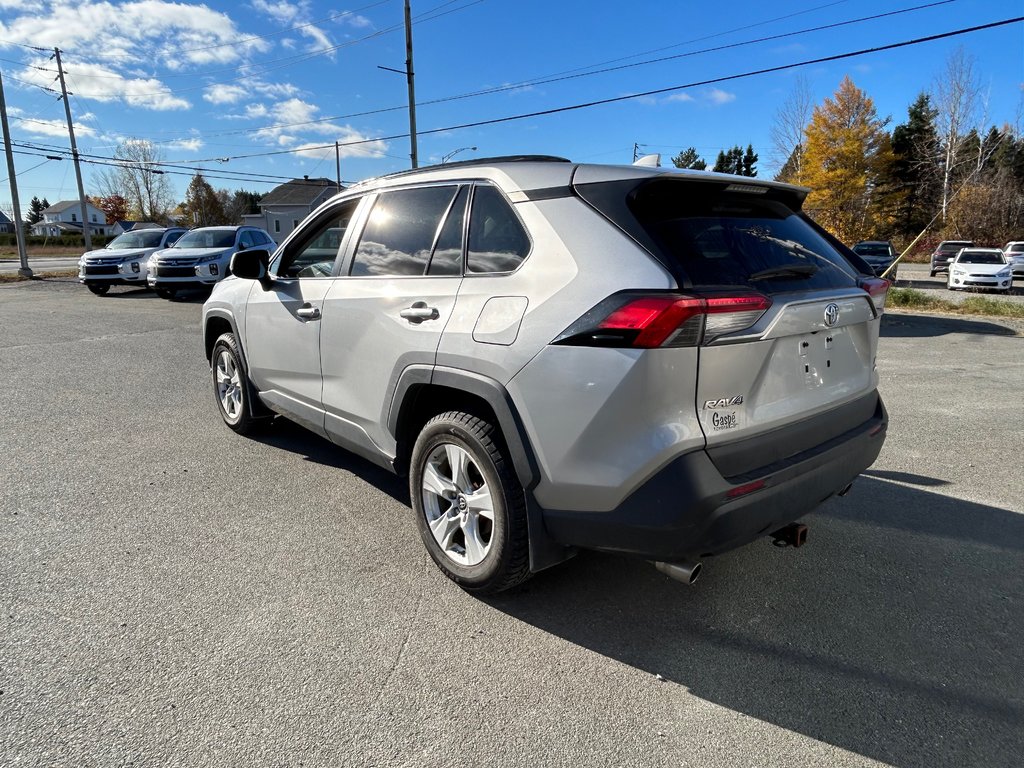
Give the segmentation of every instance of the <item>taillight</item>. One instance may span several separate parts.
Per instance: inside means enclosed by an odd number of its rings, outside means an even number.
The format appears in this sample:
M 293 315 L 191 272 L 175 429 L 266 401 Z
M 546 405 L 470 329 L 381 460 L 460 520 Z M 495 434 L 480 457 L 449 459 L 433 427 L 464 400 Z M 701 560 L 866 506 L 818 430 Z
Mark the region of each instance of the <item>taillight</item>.
M 563 332 L 553 343 L 569 345 L 646 348 L 669 347 L 690 347 L 708 343 L 719 336 L 736 332 L 752 326 L 771 305 L 771 300 L 762 294 L 752 293 L 709 296 L 690 296 L 672 293 L 630 293 L 615 294 L 600 303 Z
M 869 294 L 876 310 L 880 316 L 883 312 L 888 290 L 891 284 L 888 280 L 881 278 L 862 278 L 858 281 L 858 285 Z

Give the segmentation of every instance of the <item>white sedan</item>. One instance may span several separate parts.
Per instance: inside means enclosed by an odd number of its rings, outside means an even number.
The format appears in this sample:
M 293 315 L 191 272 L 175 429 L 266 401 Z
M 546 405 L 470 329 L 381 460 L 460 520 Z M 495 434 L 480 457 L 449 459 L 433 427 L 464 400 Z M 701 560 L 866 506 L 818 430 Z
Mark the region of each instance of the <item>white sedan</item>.
M 1009 292 L 1012 286 L 1012 268 L 1001 250 L 993 248 L 964 248 L 959 252 L 954 261 L 950 262 L 947 283 L 948 290 L 968 288 L 982 288 Z

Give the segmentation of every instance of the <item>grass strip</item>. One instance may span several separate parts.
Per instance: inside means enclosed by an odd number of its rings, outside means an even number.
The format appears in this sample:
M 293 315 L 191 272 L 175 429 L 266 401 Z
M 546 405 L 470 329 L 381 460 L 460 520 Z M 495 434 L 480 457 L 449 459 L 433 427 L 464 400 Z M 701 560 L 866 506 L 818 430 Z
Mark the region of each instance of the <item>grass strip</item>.
M 961 303 L 934 297 L 918 290 L 906 288 L 891 288 L 888 293 L 887 307 L 965 315 L 978 315 L 1020 318 L 1024 318 L 1024 304 L 979 295 L 968 297 Z
M 30 278 L 16 274 L 0 274 L 0 284 L 22 282 L 38 279 L 55 278 L 62 278 L 77 277 L 79 273 L 77 269 L 67 269 L 69 270 L 39 271 L 34 271 L 34 275 Z

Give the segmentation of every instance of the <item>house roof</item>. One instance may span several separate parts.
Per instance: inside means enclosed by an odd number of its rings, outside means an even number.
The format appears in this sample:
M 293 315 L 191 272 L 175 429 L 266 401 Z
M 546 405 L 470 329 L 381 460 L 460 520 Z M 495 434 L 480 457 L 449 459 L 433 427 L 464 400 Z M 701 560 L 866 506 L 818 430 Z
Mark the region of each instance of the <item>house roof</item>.
M 0 211 L 0 224 L 11 224 L 14 222 L 2 211 Z
M 309 205 L 317 201 L 327 193 L 333 193 L 336 188 L 335 182 L 323 177 L 312 179 L 307 178 L 295 179 L 280 185 L 261 197 L 259 204 L 262 208 L 271 205 Z
M 154 222 L 139 221 L 125 220 L 114 222 L 118 226 L 125 232 L 146 229 L 158 228 L 161 226 Z
M 74 207 L 76 208 L 80 206 L 80 200 L 69 200 L 67 201 L 60 201 L 51 205 L 43 211 L 43 213 L 56 214 L 60 213 L 70 208 Z M 95 210 L 99 210 L 95 205 L 87 202 L 87 205 Z

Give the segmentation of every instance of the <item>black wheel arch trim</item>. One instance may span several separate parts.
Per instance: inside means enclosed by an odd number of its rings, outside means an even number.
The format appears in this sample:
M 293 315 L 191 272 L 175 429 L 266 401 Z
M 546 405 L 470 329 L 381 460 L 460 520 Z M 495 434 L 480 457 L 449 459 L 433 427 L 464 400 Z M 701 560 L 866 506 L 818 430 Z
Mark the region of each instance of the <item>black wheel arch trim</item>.
M 413 365 L 403 370 L 394 389 L 387 417 L 387 428 L 392 437 L 398 439 L 401 414 L 407 397 L 415 387 L 427 385 L 463 391 L 480 398 L 488 404 L 494 413 L 518 478 L 524 490 L 526 499 L 531 571 L 536 572 L 557 564 L 573 556 L 576 548 L 566 547 L 554 541 L 548 533 L 544 521 L 544 511 L 536 501 L 533 492 L 541 477 L 533 449 L 518 411 L 507 390 L 500 382 L 482 375 L 441 366 Z
M 208 311 L 203 318 L 203 339 L 204 351 L 207 346 L 207 329 L 211 318 L 227 321 L 229 324 L 246 373 L 245 381 L 246 385 L 246 393 L 252 406 L 254 414 L 257 418 L 269 417 L 274 414 L 263 402 L 259 395 L 258 391 L 248 375 L 249 369 L 244 341 L 239 331 L 233 314 L 227 310 L 216 308 Z M 213 348 L 216 344 L 216 338 L 210 348 L 210 354 L 206 355 L 207 362 L 213 365 L 211 358 Z

